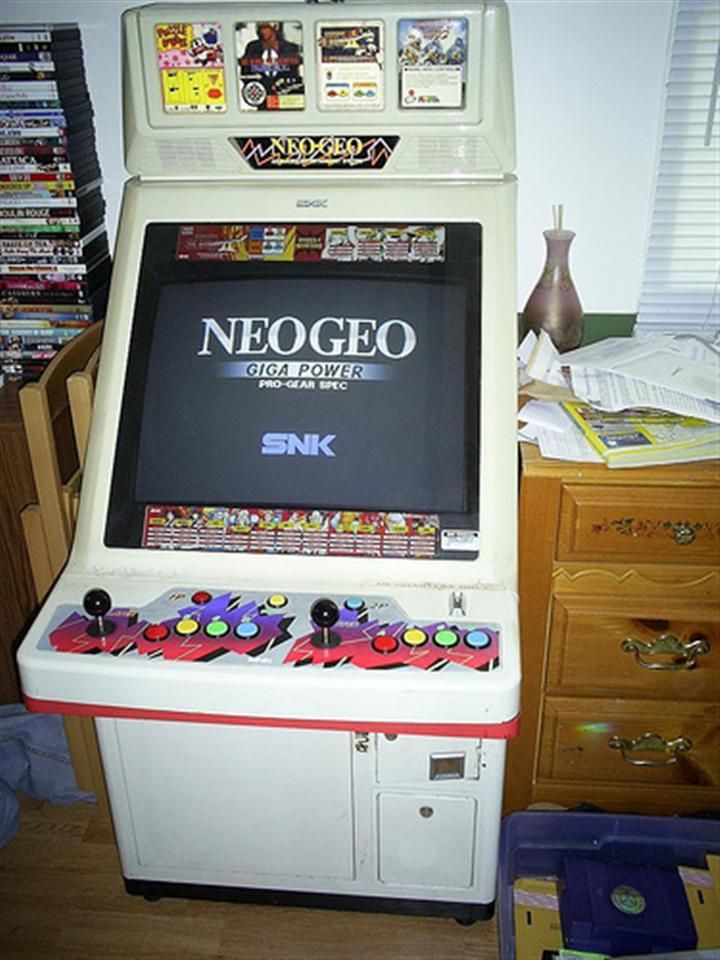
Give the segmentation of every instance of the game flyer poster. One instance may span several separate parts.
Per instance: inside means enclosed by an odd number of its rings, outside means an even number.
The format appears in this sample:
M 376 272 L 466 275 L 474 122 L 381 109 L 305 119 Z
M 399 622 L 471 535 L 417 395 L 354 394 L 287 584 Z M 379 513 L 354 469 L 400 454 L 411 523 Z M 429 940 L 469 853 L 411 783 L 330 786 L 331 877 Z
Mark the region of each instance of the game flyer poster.
M 160 74 L 163 106 L 165 113 L 216 112 L 225 112 L 226 106 L 223 45 L 220 25 L 216 23 L 184 23 L 160 23 L 155 26 L 155 44 L 157 66 Z
M 305 106 L 305 91 L 303 63 L 303 46 L 302 23 L 295 21 L 272 22 L 268 21 L 239 22 L 235 29 L 238 80 L 240 95 L 239 109 L 247 111 L 303 110 Z
M 467 64 L 468 20 L 464 18 L 450 19 L 407 19 L 398 21 L 398 49 L 400 84 L 400 106 L 406 109 L 441 108 L 460 108 L 464 106 Z
M 363 111 L 384 109 L 383 73 L 384 51 L 383 23 L 357 21 L 341 23 L 319 23 L 317 31 L 320 109 Z
M 446 231 L 443 225 L 316 224 L 283 225 L 279 224 L 190 224 L 179 226 L 175 255 L 177 260 L 212 261 L 226 261 L 303 262 L 323 260 L 341 262 L 391 262 L 436 263 L 446 261 Z

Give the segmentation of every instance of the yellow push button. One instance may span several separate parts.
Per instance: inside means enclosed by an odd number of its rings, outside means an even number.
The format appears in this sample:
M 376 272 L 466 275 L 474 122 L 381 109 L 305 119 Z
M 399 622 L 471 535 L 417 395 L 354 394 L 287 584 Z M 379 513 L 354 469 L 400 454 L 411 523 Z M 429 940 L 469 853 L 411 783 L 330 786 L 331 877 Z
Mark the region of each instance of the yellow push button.
M 288 600 L 286 596 L 281 594 L 273 594 L 268 598 L 267 603 L 269 607 L 276 608 L 281 608 L 287 604 Z
M 181 636 L 191 636 L 198 632 L 200 626 L 197 621 L 189 618 L 179 620 L 175 627 L 175 632 Z
M 427 636 L 425 632 L 418 628 L 409 628 L 402 634 L 402 639 L 405 644 L 412 647 L 421 645 L 427 642 Z

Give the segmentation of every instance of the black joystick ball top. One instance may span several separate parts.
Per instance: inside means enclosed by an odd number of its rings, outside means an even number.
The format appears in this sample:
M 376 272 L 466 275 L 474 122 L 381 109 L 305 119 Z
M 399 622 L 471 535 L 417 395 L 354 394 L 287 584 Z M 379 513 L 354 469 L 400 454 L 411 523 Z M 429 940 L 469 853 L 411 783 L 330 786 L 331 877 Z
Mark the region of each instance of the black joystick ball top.
M 112 602 L 110 595 L 104 589 L 96 588 L 88 591 L 83 598 L 83 607 L 87 615 L 93 618 L 86 631 L 92 636 L 99 637 L 107 636 L 115 630 L 115 624 L 104 619 L 111 608 Z
M 89 616 L 96 617 L 103 617 L 108 613 L 112 605 L 112 601 L 110 596 L 105 590 L 98 588 L 87 591 L 83 599 L 83 606 L 85 611 Z
M 337 604 L 333 601 L 326 598 L 322 598 L 313 603 L 310 613 L 313 623 L 320 628 L 330 628 L 336 624 L 339 618 L 339 609 Z
M 323 597 L 314 602 L 310 611 L 310 617 L 315 626 L 319 628 L 319 632 L 313 637 L 312 643 L 319 647 L 334 647 L 340 643 L 341 638 L 330 629 L 337 623 L 340 614 L 338 606 L 334 601 Z

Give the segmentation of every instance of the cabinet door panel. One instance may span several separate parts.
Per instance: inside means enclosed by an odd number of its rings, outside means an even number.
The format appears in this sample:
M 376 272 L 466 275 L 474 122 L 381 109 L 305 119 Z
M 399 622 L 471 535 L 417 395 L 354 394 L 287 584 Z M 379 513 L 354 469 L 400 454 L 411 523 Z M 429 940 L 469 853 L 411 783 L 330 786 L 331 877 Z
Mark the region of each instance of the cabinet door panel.
M 556 596 L 552 605 L 547 682 L 547 692 L 603 696 L 682 700 L 715 700 L 720 690 L 720 608 L 717 604 L 658 599 Z
M 612 485 L 588 486 L 570 483 L 563 486 L 557 556 L 561 560 L 625 560 L 632 563 L 718 564 L 720 560 L 720 503 L 716 489 L 693 489 L 637 486 L 620 491 Z
M 469 888 L 473 882 L 475 838 L 477 826 L 477 804 L 473 798 L 465 796 L 453 797 L 430 793 L 424 796 L 387 792 L 378 795 L 377 820 L 379 878 L 382 883 L 408 885 L 427 885 L 429 876 L 433 878 L 433 884 L 440 887 Z
M 605 700 L 586 698 L 547 697 L 545 704 L 540 745 L 539 775 L 542 779 L 635 785 L 691 785 L 720 787 L 720 711 L 716 704 L 680 703 L 665 703 L 661 701 Z M 672 763 L 670 753 L 648 750 L 629 753 L 624 760 L 621 750 L 611 747 L 612 738 L 623 738 L 629 741 L 638 741 L 645 734 L 654 734 L 671 744 L 685 737 L 690 749 L 676 754 Z M 642 760 L 653 765 L 639 765 Z
M 120 818 L 122 837 L 138 863 L 130 862 L 131 869 L 145 870 L 140 875 L 182 880 L 204 876 L 211 882 L 222 882 L 231 875 L 261 879 L 263 883 L 284 883 L 287 875 L 353 879 L 355 875 L 354 806 L 352 791 L 352 748 L 349 734 L 332 731 L 310 731 L 208 724 L 120 720 L 104 722 L 114 725 L 121 751 L 112 774 L 115 816 Z

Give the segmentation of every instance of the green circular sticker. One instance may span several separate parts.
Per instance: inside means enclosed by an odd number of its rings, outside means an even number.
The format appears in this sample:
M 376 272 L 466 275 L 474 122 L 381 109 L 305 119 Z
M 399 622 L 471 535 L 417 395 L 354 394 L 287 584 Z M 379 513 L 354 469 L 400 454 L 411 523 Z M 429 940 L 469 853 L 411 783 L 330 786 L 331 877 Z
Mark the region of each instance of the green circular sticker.
M 628 915 L 638 915 L 645 911 L 646 903 L 644 896 L 636 889 L 627 885 L 619 885 L 611 891 L 611 903 L 621 912 Z

